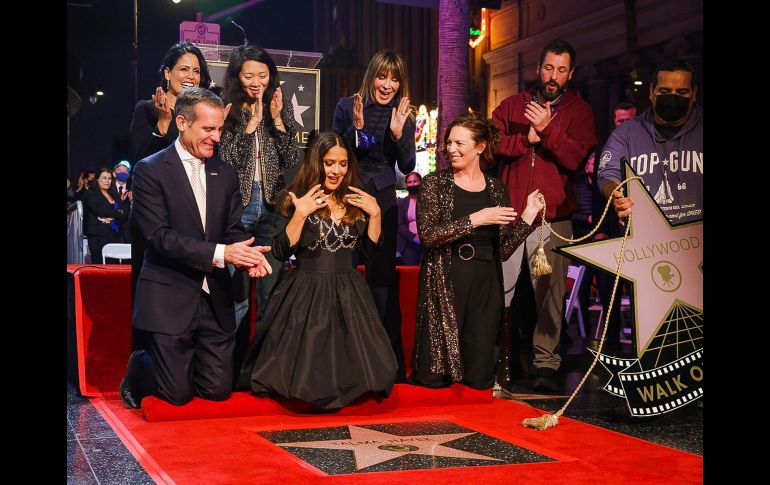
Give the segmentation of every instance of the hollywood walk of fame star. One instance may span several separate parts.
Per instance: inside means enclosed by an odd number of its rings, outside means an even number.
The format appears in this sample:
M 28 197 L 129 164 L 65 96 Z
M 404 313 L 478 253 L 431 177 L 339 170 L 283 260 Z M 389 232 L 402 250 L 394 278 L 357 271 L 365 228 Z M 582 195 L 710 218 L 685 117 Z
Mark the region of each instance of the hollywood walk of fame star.
M 639 356 L 643 354 L 673 306 L 680 303 L 685 303 L 702 312 L 703 306 L 703 277 L 702 270 L 703 248 L 703 226 L 701 221 L 672 226 L 639 181 L 635 179 L 626 185 L 627 192 L 634 200 L 631 218 L 631 228 L 623 255 L 623 262 L 620 272 L 622 277 L 632 282 L 634 292 L 637 352 Z M 610 272 L 614 275 L 623 238 L 613 238 L 589 243 L 557 248 L 571 259 L 582 261 Z M 630 166 L 626 165 L 626 177 L 633 175 Z
M 483 460 L 501 462 L 502 460 L 445 446 L 445 443 L 474 434 L 476 432 L 401 436 L 352 425 L 348 425 L 350 439 L 339 439 L 315 441 L 274 443 L 282 447 L 293 447 L 342 450 L 352 450 L 355 456 L 356 469 L 359 470 L 409 454 L 414 454 Z
M 295 121 L 304 128 L 304 123 L 303 123 L 301 114 L 310 108 L 310 106 L 305 106 L 299 105 L 296 93 L 293 93 L 291 101 L 294 112 Z

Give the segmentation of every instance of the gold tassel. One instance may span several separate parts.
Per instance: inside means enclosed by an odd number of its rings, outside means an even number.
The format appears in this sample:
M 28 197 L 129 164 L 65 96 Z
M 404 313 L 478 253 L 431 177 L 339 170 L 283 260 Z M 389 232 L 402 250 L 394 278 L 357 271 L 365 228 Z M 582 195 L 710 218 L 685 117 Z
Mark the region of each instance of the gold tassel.
M 558 416 L 554 414 L 546 414 L 536 418 L 527 418 L 522 421 L 523 426 L 532 428 L 540 430 L 545 430 L 549 428 L 554 427 L 558 424 Z
M 545 242 L 544 231 L 546 223 L 545 215 L 546 211 L 545 200 L 543 194 L 538 194 L 540 199 L 543 204 L 543 207 L 541 215 L 542 219 L 540 227 L 540 232 L 539 243 L 531 265 L 531 276 L 538 276 L 547 275 L 552 273 L 552 268 L 547 259 L 544 249 Z
M 607 325 L 605 319 L 605 327 L 600 342 L 600 349 L 595 353 L 593 361 L 581 380 L 564 405 L 555 414 L 547 414 L 534 418 L 527 418 L 521 421 L 523 426 L 541 430 L 545 430 L 554 427 L 558 424 L 558 419 L 564 412 L 578 393 L 597 363 L 600 356 L 601 346 L 604 342 Z M 539 245 L 532 263 L 532 275 L 536 276 L 551 273 L 552 269 L 547 261 L 544 249 L 544 226 L 546 225 L 545 214 L 545 201 L 543 197 L 542 223 L 540 229 L 540 238 Z M 561 236 L 550 228 L 553 235 L 567 242 L 579 242 L 592 236 L 604 219 L 612 203 L 612 198 L 608 198 L 603 214 L 592 231 L 582 237 L 574 239 Z M 608 306 L 612 306 L 615 297 L 623 259 L 618 258 L 615 273 L 615 280 Z M 631 216 L 629 216 L 619 253 L 623 255 L 631 224 Z M 633 176 L 621 182 L 621 187 L 633 179 L 637 179 L 641 181 L 641 177 Z
M 547 260 L 544 249 L 544 232 L 543 225 L 540 226 L 540 241 L 531 265 L 531 275 L 536 276 L 547 275 L 552 273 L 552 268 Z

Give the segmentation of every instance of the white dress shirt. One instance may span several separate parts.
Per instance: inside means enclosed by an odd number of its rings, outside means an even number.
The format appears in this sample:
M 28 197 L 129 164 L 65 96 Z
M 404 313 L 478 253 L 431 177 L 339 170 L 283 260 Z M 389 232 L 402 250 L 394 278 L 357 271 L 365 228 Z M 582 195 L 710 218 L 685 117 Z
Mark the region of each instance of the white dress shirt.
M 178 139 L 175 142 L 175 148 L 182 162 L 188 181 L 191 179 L 192 173 L 192 166 L 189 160 L 190 159 L 198 158 L 190 154 L 187 150 L 183 148 Z M 224 257 L 225 245 L 217 243 L 212 263 L 212 266 L 223 268 L 225 267 Z M 205 161 L 203 161 L 200 176 L 201 183 L 205 192 L 206 188 L 206 183 L 205 166 Z

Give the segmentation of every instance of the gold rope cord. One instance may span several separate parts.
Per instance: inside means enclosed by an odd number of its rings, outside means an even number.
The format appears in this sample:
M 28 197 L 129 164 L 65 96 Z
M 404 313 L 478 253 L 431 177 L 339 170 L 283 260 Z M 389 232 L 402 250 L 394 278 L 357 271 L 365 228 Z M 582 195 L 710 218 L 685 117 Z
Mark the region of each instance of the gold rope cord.
M 571 403 L 591 373 L 597 362 L 605 341 L 609 318 L 616 294 L 624 252 L 631 225 L 631 214 L 629 214 L 626 224 L 626 228 L 623 238 L 615 272 L 615 277 L 611 297 L 605 313 L 604 326 L 597 351 L 591 364 L 579 383 L 564 405 L 555 414 L 547 414 L 534 418 L 526 418 L 522 421 L 522 425 L 540 430 L 545 430 L 558 424 L 558 419 L 565 411 Z M 601 225 L 613 200 L 612 194 L 608 200 L 602 215 L 594 228 L 589 233 L 582 237 L 574 239 L 564 237 L 555 232 L 551 226 L 545 220 L 546 207 L 543 208 L 540 241 L 538 252 L 543 251 L 543 257 L 546 257 L 543 250 L 544 240 L 543 226 L 547 225 L 551 232 L 559 238 L 568 242 L 579 242 L 593 235 Z M 622 181 L 615 190 L 619 189 L 632 180 L 643 180 L 639 177 L 633 176 Z M 549 274 L 551 269 L 549 264 L 548 272 L 543 274 Z

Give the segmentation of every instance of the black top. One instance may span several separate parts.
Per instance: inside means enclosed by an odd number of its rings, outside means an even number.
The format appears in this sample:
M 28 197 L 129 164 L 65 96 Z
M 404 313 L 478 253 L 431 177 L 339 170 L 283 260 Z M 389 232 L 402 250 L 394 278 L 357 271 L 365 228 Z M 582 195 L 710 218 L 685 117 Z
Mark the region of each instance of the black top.
M 135 163 L 136 162 L 165 148 L 172 144 L 180 134 L 174 120 L 174 113 L 172 109 L 172 120 L 164 137 L 156 133 L 159 114 L 152 100 L 140 100 L 136 105 L 133 118 L 130 127 L 130 138 L 132 154 Z
M 455 182 L 454 187 L 454 205 L 452 215 L 453 219 L 457 220 L 485 208 L 494 206 L 493 205 L 487 189 L 477 192 L 468 191 L 460 187 Z M 493 242 L 493 238 L 497 237 L 497 227 L 493 225 L 476 226 L 474 233 L 462 238 L 461 243 L 469 243 L 474 245 L 492 247 Z
M 305 222 L 299 240 L 292 246 L 284 229 L 275 236 L 271 246 L 274 256 L 280 260 L 287 260 L 293 253 L 297 257 L 297 271 L 328 272 L 341 272 L 356 271 L 353 255 L 356 251 L 360 251 L 369 258 L 374 257 L 382 247 L 382 233 L 379 242 L 370 241 L 367 230 L 368 220 L 361 219 L 350 225 L 334 223 L 331 219 L 325 220 L 320 219 L 316 214 L 312 214 Z

